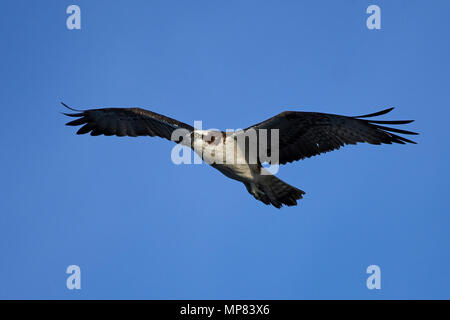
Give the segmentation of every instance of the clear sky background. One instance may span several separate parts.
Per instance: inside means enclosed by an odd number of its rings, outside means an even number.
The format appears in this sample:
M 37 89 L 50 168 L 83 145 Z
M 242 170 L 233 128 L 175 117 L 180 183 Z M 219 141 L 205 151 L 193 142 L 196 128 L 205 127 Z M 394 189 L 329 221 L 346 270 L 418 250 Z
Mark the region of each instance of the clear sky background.
M 2 1 L 0 25 L 0 103 L 1 109 L 0 298 L 46 298 L 255 299 L 336 299 L 450 298 L 449 171 L 450 43 L 450 1 L 97 1 Z M 420 132 L 417 145 L 353 146 L 282 167 L 278 177 L 308 193 L 298 206 L 277 210 L 253 199 L 242 184 L 205 165 L 173 165 L 170 156 L 173 143 L 157 138 L 131 138 L 76 136 L 74 127 L 66 127 L 60 100 L 78 109 L 112 106 L 147 108 L 191 124 L 202 119 L 204 128 L 233 129 L 247 127 L 285 110 L 316 111 L 350 115 L 366 114 L 392 106 L 397 107 L 386 119 L 417 119 L 404 128 Z M 66 9 L 71 3 L 81 6 L 82 30 L 66 29 Z M 73 264 L 81 266 L 82 290 L 66 289 L 66 267 Z M 366 29 L 366 9 L 371 3 L 381 6 L 381 30 Z M 381 290 L 366 289 L 366 268 L 373 263 L 381 267 Z

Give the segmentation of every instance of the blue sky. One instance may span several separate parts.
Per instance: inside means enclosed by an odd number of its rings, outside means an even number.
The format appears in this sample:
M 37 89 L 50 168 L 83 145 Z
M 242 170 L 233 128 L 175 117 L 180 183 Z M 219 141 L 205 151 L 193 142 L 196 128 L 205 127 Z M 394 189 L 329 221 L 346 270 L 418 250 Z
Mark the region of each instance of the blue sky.
M 448 86 L 450 46 L 448 39 L 450 3 L 446 1 L 106 1 L 21 1 L 2 1 L 0 78 L 2 118 L 1 135 L 0 270 L 0 298 L 125 299 L 339 299 L 450 298 L 449 171 L 448 127 L 450 94 Z M 241 183 L 228 179 L 206 165 L 175 166 L 169 157 L 173 144 L 161 139 L 76 136 L 74 128 L 66 127 L 60 100 L 76 108 L 141 106 L 191 124 L 202 119 L 204 128 L 243 128 L 286 110 L 315 111 L 352 115 L 364 114 L 395 106 L 388 119 L 417 119 L 408 129 L 420 132 L 417 145 L 380 146 L 358 145 L 281 167 L 278 177 L 308 193 L 298 206 L 279 210 L 256 201 Z M 67 290 L 65 269 L 72 263 L 81 267 L 82 290 Z M 81 7 L 82 30 L 66 29 L 66 7 L 73 3 Z M 381 30 L 367 30 L 365 9 L 372 3 L 381 6 Z M 373 263 L 381 267 L 381 290 L 366 289 L 366 268 Z

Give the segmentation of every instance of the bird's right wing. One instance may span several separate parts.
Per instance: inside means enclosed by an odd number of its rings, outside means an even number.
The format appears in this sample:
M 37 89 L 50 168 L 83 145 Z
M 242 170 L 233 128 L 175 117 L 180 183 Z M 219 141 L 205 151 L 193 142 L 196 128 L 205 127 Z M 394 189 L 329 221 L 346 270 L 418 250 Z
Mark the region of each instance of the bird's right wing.
M 176 129 L 185 129 L 191 132 L 195 129 L 193 127 L 184 123 L 157 113 L 139 108 L 108 108 L 84 110 L 76 110 L 69 107 L 63 103 L 63 105 L 73 111 L 77 111 L 77 113 L 63 113 L 70 117 L 77 117 L 78 119 L 69 122 L 65 125 L 74 126 L 84 125 L 77 131 L 77 134 L 85 134 L 90 132 L 91 136 L 105 135 L 106 136 L 128 136 L 132 137 L 141 136 L 156 136 L 171 140 L 172 134 Z
M 382 126 L 380 124 L 394 125 L 401 124 L 407 124 L 413 122 L 412 120 L 397 120 L 392 121 L 365 119 L 386 114 L 394 108 L 391 108 L 374 113 L 361 116 L 351 117 L 331 114 L 312 112 L 300 112 L 286 111 L 262 122 L 245 129 L 246 131 L 250 129 L 256 129 L 259 136 L 259 129 L 279 129 L 279 144 L 277 145 L 279 152 L 279 164 L 283 164 L 317 155 L 337 149 L 347 144 L 355 144 L 359 142 L 365 142 L 378 145 L 396 143 L 402 144 L 415 142 L 393 133 L 392 132 L 408 135 L 414 135 L 418 133 L 390 127 Z M 270 147 L 270 141 L 266 144 Z

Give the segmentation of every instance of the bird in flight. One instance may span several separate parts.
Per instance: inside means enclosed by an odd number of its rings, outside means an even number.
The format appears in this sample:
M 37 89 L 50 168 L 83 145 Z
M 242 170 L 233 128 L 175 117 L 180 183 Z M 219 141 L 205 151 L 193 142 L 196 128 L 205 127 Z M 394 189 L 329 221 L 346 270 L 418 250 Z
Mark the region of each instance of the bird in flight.
M 232 133 L 213 130 L 198 130 L 187 124 L 157 113 L 139 108 L 106 108 L 83 110 L 76 110 L 62 103 L 66 107 L 76 113 L 62 113 L 67 116 L 78 118 L 66 124 L 70 126 L 82 126 L 76 134 L 83 134 L 128 137 L 147 136 L 157 136 L 191 148 L 209 164 L 230 178 L 242 182 L 250 194 L 263 203 L 278 208 L 297 205 L 297 200 L 302 199 L 305 192 L 284 182 L 264 168 L 264 163 L 281 165 L 336 150 L 345 145 L 365 142 L 376 145 L 398 143 L 396 144 L 417 143 L 397 134 L 414 135 L 418 133 L 390 127 L 382 125 L 398 125 L 410 123 L 414 120 L 399 120 L 395 121 L 373 120 L 373 117 L 384 115 L 393 110 L 392 108 L 361 116 L 345 116 L 325 113 L 286 111 L 238 132 Z M 251 132 L 254 132 L 252 144 L 257 145 L 256 160 L 251 162 L 252 146 L 236 143 L 240 135 L 247 137 L 245 141 L 251 140 Z M 276 132 L 278 138 L 274 144 L 267 134 L 267 130 Z M 213 145 L 215 151 L 204 153 Z M 278 157 L 268 158 L 269 153 Z M 218 150 L 223 152 L 216 156 Z M 264 146 L 264 152 L 260 152 Z

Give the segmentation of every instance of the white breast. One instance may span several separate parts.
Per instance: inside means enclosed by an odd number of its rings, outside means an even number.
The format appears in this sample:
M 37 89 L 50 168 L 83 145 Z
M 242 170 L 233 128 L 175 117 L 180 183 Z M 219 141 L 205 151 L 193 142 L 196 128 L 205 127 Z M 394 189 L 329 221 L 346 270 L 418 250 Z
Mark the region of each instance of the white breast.
M 215 139 L 213 143 L 208 143 L 211 132 L 207 131 L 202 131 L 203 135 L 206 139 L 195 139 L 194 144 L 194 150 L 206 163 L 210 164 L 217 169 L 230 178 L 242 181 L 252 181 L 257 174 L 259 166 L 255 164 L 250 166 L 245 159 L 245 148 L 240 148 L 238 144 L 236 143 L 234 135 L 228 135 L 224 140 L 222 137 Z

